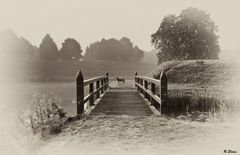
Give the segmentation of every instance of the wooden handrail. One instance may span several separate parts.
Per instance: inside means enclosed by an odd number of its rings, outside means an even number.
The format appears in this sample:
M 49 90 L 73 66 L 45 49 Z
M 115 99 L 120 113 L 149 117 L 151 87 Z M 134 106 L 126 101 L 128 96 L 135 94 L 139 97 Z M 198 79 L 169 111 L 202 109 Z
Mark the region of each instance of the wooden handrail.
M 100 97 L 100 94 L 102 94 L 108 89 L 109 85 L 109 79 L 108 74 L 107 72 L 105 76 L 101 76 L 86 80 L 84 80 L 81 70 L 79 70 L 77 74 L 76 82 L 77 90 L 77 114 L 82 114 L 84 111 L 84 104 L 89 101 L 90 106 L 94 105 L 94 100 L 98 98 Z M 86 96 L 84 96 L 84 88 L 85 86 L 89 86 L 89 94 Z M 94 95 L 96 95 L 96 98 L 95 97 Z M 95 83 L 95 88 L 94 86 Z
M 90 94 L 88 94 L 88 95 L 84 97 L 84 101 L 83 102 L 85 103 L 94 95 L 98 92 L 109 83 L 105 83 L 105 84 L 94 91 Z
M 152 83 L 156 85 L 160 85 L 160 80 L 155 79 L 153 78 L 142 76 L 136 76 L 135 78 L 143 79 L 144 80 L 150 82 L 148 83 Z
M 160 75 L 159 79 L 149 78 L 151 77 L 139 76 L 136 71 L 135 76 L 135 86 L 136 86 L 139 93 L 143 94 L 146 99 L 148 99 L 151 104 L 157 109 L 158 109 L 161 114 L 161 106 L 166 102 L 167 98 L 167 77 L 164 71 L 162 71 Z M 159 89 L 159 94 L 156 94 L 156 89 Z
M 140 84 L 136 84 L 137 86 L 144 90 L 144 92 L 145 92 L 149 95 L 159 103 L 161 103 L 161 98 L 155 94 L 153 94 L 150 90 L 146 89 L 142 86 Z
M 105 78 L 105 76 L 101 76 L 93 78 L 85 80 L 84 81 L 84 86 L 88 85 L 92 83 L 100 80 Z

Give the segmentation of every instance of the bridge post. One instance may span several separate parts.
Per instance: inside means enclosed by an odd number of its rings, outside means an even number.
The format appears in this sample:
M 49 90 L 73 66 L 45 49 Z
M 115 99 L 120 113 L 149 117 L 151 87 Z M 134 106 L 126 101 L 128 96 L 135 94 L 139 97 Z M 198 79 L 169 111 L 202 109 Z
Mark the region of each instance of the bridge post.
M 167 77 L 165 71 L 162 71 L 160 75 L 160 96 L 161 100 L 160 111 L 163 104 L 163 107 L 166 102 L 168 95 L 168 93 L 167 90 L 168 92 L 167 88 L 168 90 L 167 85 Z
M 151 91 L 155 96 L 156 92 L 156 87 L 154 83 L 151 83 Z M 151 96 L 150 98 L 150 102 L 153 106 L 155 103 L 155 102 L 153 98 Z
M 102 78 L 101 80 L 101 86 L 105 85 L 104 84 L 104 80 Z M 104 92 L 104 88 L 102 86 L 101 90 L 101 94 L 105 93 Z
M 92 82 L 89 86 L 89 94 L 92 94 L 94 91 L 94 84 Z M 90 106 L 93 106 L 94 104 L 94 96 L 91 96 L 89 100 Z
M 144 80 L 144 87 L 147 91 L 148 87 L 148 81 Z M 148 95 L 147 92 L 144 92 L 144 97 L 148 99 Z
M 137 91 L 139 91 L 139 88 L 136 84 L 136 83 L 139 84 L 139 79 L 137 78 L 138 74 L 136 71 L 135 76 L 135 87 L 137 87 Z
M 105 89 L 106 91 L 109 87 L 109 82 L 108 84 L 109 80 L 109 74 L 110 73 L 106 72 L 106 83 L 108 83 L 105 88 L 107 89 Z
M 83 105 L 84 97 L 84 80 L 81 70 L 79 70 L 77 74 L 76 82 L 77 96 L 77 114 L 82 114 L 84 110 L 84 103 Z
M 140 82 L 141 86 L 145 86 L 143 84 L 143 79 L 140 79 Z M 145 92 L 141 89 L 140 92 L 144 95 L 143 93 Z
M 99 79 L 96 83 L 96 89 L 99 89 L 100 87 L 100 83 Z M 96 96 L 98 99 L 100 96 L 100 91 L 101 90 L 97 91 Z

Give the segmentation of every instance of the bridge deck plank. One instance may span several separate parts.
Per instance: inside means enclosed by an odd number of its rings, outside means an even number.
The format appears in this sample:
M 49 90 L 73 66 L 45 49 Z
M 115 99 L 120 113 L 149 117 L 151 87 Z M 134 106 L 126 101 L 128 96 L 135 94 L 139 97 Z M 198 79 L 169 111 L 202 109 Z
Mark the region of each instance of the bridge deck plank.
M 108 90 L 101 100 L 93 110 L 90 115 L 97 115 L 101 114 L 112 115 L 120 115 L 139 116 L 148 116 L 153 115 L 153 113 L 145 102 L 139 95 L 135 89 L 125 88 L 110 88 L 112 89 Z

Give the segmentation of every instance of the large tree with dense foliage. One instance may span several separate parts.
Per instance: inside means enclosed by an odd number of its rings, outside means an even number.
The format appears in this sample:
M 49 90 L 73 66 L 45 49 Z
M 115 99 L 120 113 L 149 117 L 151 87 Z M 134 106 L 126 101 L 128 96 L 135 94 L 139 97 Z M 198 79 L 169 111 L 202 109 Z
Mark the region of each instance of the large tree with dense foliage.
M 46 60 L 57 60 L 59 57 L 59 52 L 56 44 L 53 40 L 49 34 L 46 34 L 46 35 L 43 40 L 39 47 L 39 54 L 41 59 Z
M 133 43 L 128 38 L 124 37 L 122 39 L 118 40 L 114 39 L 114 38 L 106 40 L 107 39 L 103 39 L 99 42 L 96 42 L 90 45 L 86 50 L 86 54 L 84 55 L 84 59 L 87 60 L 100 60 L 115 61 L 119 61 L 130 62 L 128 61 L 136 62 L 140 61 L 143 57 L 144 55 L 144 51 L 138 48 L 137 46 L 133 47 Z
M 80 45 L 75 39 L 69 38 L 65 40 L 63 44 L 62 42 L 62 48 L 60 50 L 60 54 L 63 60 L 80 60 L 78 59 L 82 58 L 82 54 L 81 56 L 82 50 Z
M 151 36 L 152 38 L 151 42 L 159 52 L 158 55 L 159 63 L 170 60 L 176 60 L 199 59 L 218 59 L 218 57 L 220 50 L 218 39 L 219 37 L 217 34 L 217 27 L 211 18 L 209 14 L 204 11 L 194 8 L 190 7 L 182 11 L 179 16 L 173 15 L 166 16 L 162 21 L 158 30 Z

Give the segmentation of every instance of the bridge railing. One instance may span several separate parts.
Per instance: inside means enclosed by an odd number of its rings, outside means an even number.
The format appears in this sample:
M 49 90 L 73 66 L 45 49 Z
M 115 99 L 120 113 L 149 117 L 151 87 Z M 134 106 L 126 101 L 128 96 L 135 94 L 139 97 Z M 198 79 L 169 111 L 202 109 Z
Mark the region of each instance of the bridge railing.
M 84 104 L 88 102 L 89 101 L 90 106 L 93 106 L 94 104 L 95 99 L 99 98 L 100 96 L 100 94 L 102 94 L 108 89 L 109 85 L 109 80 L 108 71 L 105 76 L 101 76 L 90 79 L 85 80 L 80 69 L 77 74 L 76 82 L 77 90 L 77 114 L 82 114 L 84 111 Z M 89 87 L 89 94 L 85 96 L 84 93 L 84 87 Z
M 156 79 L 144 76 L 139 76 L 137 72 L 135 74 L 135 86 L 136 86 L 139 93 L 143 94 L 146 99 L 161 113 L 161 106 L 166 102 L 167 98 L 167 77 L 165 72 L 163 71 L 162 71 L 159 77 L 159 79 Z

